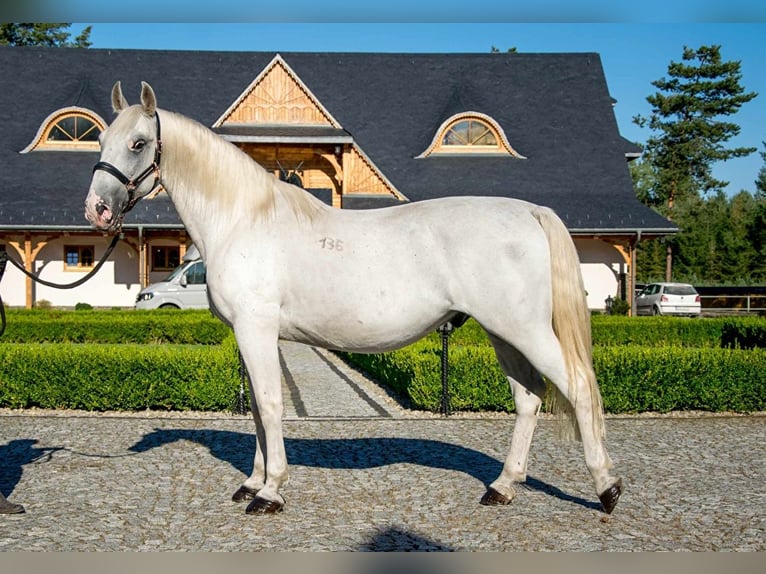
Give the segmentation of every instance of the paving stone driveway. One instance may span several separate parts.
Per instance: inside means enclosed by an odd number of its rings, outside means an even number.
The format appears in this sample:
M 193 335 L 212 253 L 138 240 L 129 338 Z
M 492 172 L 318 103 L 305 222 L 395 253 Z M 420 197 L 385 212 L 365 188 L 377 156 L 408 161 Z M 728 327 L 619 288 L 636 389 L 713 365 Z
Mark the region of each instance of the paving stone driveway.
M 609 417 L 607 444 L 627 489 L 613 515 L 602 514 L 585 468 L 580 445 L 557 442 L 554 421 L 543 417 L 533 442 L 527 483 L 509 507 L 489 508 L 477 504 L 486 486 L 498 474 L 511 438 L 513 416 L 437 416 L 403 410 L 371 383 L 324 351 L 286 345 L 281 348 L 287 406 L 284 426 L 292 479 L 283 491 L 288 503 L 283 514 L 266 518 L 249 516 L 229 498 L 252 468 L 253 424 L 248 416 L 209 413 L 120 415 L 67 412 L 0 410 L 0 489 L 13 501 L 25 504 L 25 515 L 0 515 L 0 551 L 102 550 L 327 551 L 383 550 L 474 551 L 708 550 L 759 551 L 766 550 L 766 457 L 763 445 L 766 416 Z

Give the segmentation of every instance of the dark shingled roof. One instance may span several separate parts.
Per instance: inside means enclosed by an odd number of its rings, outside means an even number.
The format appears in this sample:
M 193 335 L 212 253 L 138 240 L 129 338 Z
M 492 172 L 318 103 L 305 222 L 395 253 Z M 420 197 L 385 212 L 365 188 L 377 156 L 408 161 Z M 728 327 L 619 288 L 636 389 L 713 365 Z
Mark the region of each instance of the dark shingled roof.
M 454 195 L 510 196 L 553 207 L 572 231 L 633 231 L 674 232 L 676 226 L 638 202 L 634 194 L 625 156 L 641 150 L 619 134 L 599 55 L 592 53 L 540 54 L 394 54 L 372 53 L 280 53 L 281 57 L 322 105 L 340 124 L 342 129 L 299 129 L 295 127 L 225 127 L 215 131 L 232 138 L 281 138 L 326 141 L 333 138 L 352 139 L 391 183 L 411 201 Z M 0 144 L 0 228 L 87 227 L 82 208 L 97 154 L 77 152 L 21 152 L 32 140 L 44 119 L 55 110 L 70 106 L 85 107 L 111 122 L 110 88 L 119 79 L 129 102 L 137 101 L 141 80 L 149 82 L 156 92 L 159 106 L 189 116 L 210 127 L 276 56 L 276 52 L 223 52 L 0 47 L 0 72 L 5 82 L 0 94 L 4 131 Z M 469 111 L 484 113 L 498 122 L 514 149 L 528 159 L 491 156 L 433 156 L 415 159 L 428 147 L 440 125 L 454 114 Z M 178 216 L 165 195 L 153 201 L 141 202 L 126 220 L 126 225 L 181 225 Z M 370 197 L 348 198 L 343 206 L 363 208 L 385 203 Z

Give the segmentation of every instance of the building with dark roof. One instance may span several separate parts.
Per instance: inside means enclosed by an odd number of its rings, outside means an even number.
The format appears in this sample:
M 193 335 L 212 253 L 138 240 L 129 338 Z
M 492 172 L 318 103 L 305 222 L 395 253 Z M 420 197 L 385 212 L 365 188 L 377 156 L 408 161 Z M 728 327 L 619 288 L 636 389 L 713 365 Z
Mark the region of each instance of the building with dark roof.
M 340 209 L 365 209 L 458 194 L 515 197 L 551 207 L 563 218 L 578 246 L 591 308 L 603 308 L 606 296 L 630 296 L 636 244 L 643 239 L 676 233 L 674 225 L 636 200 L 627 164 L 641 149 L 620 136 L 599 55 L 592 53 L 538 54 L 508 53 L 466 54 L 304 53 L 118 50 L 0 47 L 0 70 L 5 81 L 0 100 L 5 129 L 0 148 L 0 247 L 49 281 L 71 282 L 89 269 L 105 249 L 109 239 L 91 229 L 83 214 L 83 203 L 98 154 L 97 134 L 111 121 L 110 91 L 119 80 L 129 101 L 137 102 L 141 80 L 152 84 L 161 106 L 195 119 L 238 146 L 269 170 Z M 159 279 L 180 261 L 188 244 L 183 225 L 166 194 L 139 203 L 124 221 L 125 238 L 96 279 L 70 292 L 37 286 L 10 267 L 0 291 L 8 305 L 30 306 L 43 299 L 65 307 L 82 301 L 97 306 L 131 306 L 140 287 Z

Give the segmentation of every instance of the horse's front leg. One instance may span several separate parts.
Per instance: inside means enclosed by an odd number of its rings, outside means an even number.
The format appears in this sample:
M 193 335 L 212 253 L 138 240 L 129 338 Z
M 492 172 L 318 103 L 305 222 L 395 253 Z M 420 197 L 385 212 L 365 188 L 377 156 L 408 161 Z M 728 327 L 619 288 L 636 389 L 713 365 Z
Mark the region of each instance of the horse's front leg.
M 265 486 L 265 459 L 264 450 L 262 447 L 265 443 L 265 435 L 263 431 L 263 425 L 258 410 L 252 383 L 252 377 L 248 374 L 251 411 L 254 421 L 256 429 L 256 445 L 252 473 L 232 496 L 233 502 L 249 502 L 253 500 L 258 492 Z
M 251 379 L 251 401 L 256 430 L 257 442 L 253 472 L 234 496 L 242 500 L 250 500 L 246 512 L 250 514 L 261 514 L 281 512 L 285 502 L 279 491 L 288 478 L 288 473 L 282 426 L 283 404 L 282 400 L 280 370 L 278 355 L 278 328 L 276 322 L 247 319 L 242 326 L 235 324 L 234 328 L 237 341 Z

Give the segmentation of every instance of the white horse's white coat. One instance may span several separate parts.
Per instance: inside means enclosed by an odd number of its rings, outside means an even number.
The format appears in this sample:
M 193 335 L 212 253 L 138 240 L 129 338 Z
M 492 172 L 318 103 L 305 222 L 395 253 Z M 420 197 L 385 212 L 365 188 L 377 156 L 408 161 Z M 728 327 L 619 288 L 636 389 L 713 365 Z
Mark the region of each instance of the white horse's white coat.
M 256 497 L 252 504 L 272 504 L 264 511 L 280 510 L 284 501 L 279 491 L 288 476 L 281 422 L 283 411 L 277 343 L 280 338 L 333 349 L 367 352 L 391 350 L 415 341 L 460 312 L 472 316 L 487 330 L 513 390 L 518 415 L 509 454 L 502 472 L 489 488 L 491 504 L 511 502 L 514 482 L 525 481 L 528 451 L 545 387 L 541 373 L 555 386 L 575 417 L 597 493 L 616 488 L 612 501 L 604 503 L 609 513 L 619 495 L 619 481 L 609 474 L 611 463 L 603 443 L 603 417 L 600 396 L 592 366 L 589 316 L 575 248 L 562 221 L 549 209 L 507 198 L 454 197 L 368 211 L 347 211 L 330 208 L 298 188 L 279 181 L 235 147 L 190 119 L 157 108 L 153 90 L 144 83 L 140 105 L 129 107 L 116 84 L 112 101 L 119 115 L 101 137 L 102 157 L 130 177 L 150 165 L 157 139 L 154 115 L 160 114 L 162 133 L 161 181 L 206 264 L 209 293 L 216 312 L 232 326 L 250 375 L 257 440 L 254 470 L 243 486 Z M 111 174 L 95 172 L 86 204 L 86 216 L 97 228 L 114 228 L 127 198 L 125 188 Z M 137 191 L 146 193 L 152 184 L 144 181 Z

